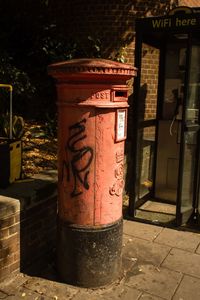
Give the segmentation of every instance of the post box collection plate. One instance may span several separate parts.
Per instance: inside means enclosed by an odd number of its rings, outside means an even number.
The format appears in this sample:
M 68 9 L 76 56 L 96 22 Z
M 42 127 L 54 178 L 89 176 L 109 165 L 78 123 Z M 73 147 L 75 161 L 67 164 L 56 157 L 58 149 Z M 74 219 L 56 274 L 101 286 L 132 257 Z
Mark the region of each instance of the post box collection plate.
M 127 109 L 118 109 L 116 113 L 116 141 L 122 141 L 126 139 L 127 135 Z

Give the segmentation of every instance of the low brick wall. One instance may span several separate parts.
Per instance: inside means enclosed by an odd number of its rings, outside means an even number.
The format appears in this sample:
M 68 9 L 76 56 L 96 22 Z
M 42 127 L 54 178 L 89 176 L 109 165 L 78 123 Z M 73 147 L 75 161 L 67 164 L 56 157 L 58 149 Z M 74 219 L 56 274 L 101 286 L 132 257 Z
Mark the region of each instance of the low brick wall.
M 45 264 L 46 260 L 45 256 L 54 250 L 56 246 L 55 242 L 56 240 L 56 218 L 57 202 L 57 198 L 54 193 L 52 196 L 45 199 L 39 203 L 33 208 L 22 212 L 21 215 L 20 225 L 21 229 L 20 250 L 20 268 L 22 271 L 33 266 L 33 263 L 41 266 Z
M 20 219 L 20 204 L 19 200 L 7 197 L 0 196 L 0 281 L 7 277 L 10 273 L 19 271 L 20 267 L 20 223 L 19 225 Z
M 47 256 L 56 248 L 56 228 L 57 206 L 57 193 L 56 174 L 40 175 L 31 180 L 26 182 L 16 183 L 12 185 L 5 190 L 0 190 L 0 273 L 0 281 L 4 280 L 10 274 L 30 269 L 34 266 L 45 264 Z

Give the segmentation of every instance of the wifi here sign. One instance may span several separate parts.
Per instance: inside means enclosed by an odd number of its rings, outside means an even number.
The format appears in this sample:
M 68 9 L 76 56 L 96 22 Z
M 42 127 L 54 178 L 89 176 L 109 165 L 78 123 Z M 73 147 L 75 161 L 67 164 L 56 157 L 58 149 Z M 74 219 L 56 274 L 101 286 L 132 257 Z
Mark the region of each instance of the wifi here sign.
M 160 19 L 156 19 L 152 20 L 152 26 L 154 29 L 157 28 L 177 27 L 181 27 L 196 26 L 197 24 L 197 19 L 195 18 L 181 18 L 177 17 L 174 19 L 170 18 Z
M 152 32 L 152 30 L 155 31 L 171 31 L 178 31 L 191 30 L 197 28 L 200 30 L 200 14 L 198 13 L 196 14 L 189 14 L 185 15 L 169 16 L 157 18 L 152 17 L 139 19 L 135 26 L 137 26 L 139 31 L 143 31 L 148 32 L 148 31 Z

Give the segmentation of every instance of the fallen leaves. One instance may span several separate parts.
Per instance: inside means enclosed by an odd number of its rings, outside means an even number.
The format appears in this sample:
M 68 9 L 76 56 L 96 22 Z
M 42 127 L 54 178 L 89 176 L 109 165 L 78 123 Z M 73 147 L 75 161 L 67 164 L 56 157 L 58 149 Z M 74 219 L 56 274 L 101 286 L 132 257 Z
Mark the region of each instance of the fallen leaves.
M 53 137 L 46 134 L 44 125 L 42 124 L 27 122 L 25 125 L 25 134 L 22 139 L 23 145 L 23 151 L 22 155 L 23 161 L 23 172 L 26 177 L 28 177 L 41 172 L 41 171 L 51 169 L 57 169 L 57 138 Z

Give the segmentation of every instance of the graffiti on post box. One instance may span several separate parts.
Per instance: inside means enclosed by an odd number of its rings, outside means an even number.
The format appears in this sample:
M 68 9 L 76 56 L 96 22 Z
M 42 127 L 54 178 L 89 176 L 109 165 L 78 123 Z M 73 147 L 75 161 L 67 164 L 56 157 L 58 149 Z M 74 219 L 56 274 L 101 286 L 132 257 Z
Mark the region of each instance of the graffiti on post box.
M 66 143 L 65 148 L 66 154 L 70 153 L 71 155 L 67 157 L 73 156 L 68 162 L 64 161 L 62 171 L 62 182 L 64 179 L 64 169 L 67 173 L 67 181 L 70 181 L 73 177 L 73 191 L 69 194 L 73 197 L 79 196 L 83 192 L 82 187 L 87 190 L 89 189 L 88 176 L 90 171 L 89 169 L 93 159 L 93 149 L 89 146 L 80 146 L 79 142 L 84 140 L 88 137 L 85 133 L 85 128 L 86 118 L 78 122 L 69 127 L 69 137 Z

